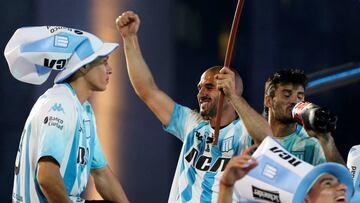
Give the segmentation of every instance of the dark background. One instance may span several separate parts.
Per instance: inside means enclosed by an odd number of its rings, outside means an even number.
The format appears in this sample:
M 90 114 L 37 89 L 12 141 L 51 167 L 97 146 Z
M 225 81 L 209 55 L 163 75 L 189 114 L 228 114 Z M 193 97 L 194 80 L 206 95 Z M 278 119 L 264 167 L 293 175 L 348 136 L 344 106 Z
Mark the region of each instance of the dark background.
M 262 112 L 264 82 L 269 75 L 276 70 L 284 68 L 302 68 L 307 74 L 350 62 L 360 62 L 360 1 L 356 0 L 305 0 L 301 1 L 289 0 L 268 1 L 248 0 L 245 4 L 239 27 L 232 64 L 240 73 L 244 82 L 244 97 L 258 112 Z M 202 72 L 208 67 L 215 65 L 222 65 L 226 46 L 223 39 L 227 39 L 237 1 L 164 0 L 144 1 L 117 1 L 120 12 L 130 9 L 138 13 L 142 22 L 139 34 L 144 56 L 153 73 L 158 85 L 179 103 L 193 108 L 197 107 L 196 95 L 197 91 L 196 85 Z M 131 87 L 127 77 L 123 77 L 126 91 L 125 97 L 113 99 L 123 100 L 127 108 L 121 113 L 126 119 L 124 127 L 120 132 L 130 136 L 123 136 L 119 145 L 121 173 L 118 175 L 131 202 L 166 202 L 175 170 L 181 143 L 174 137 L 163 132 L 160 123 L 137 97 Z M 13 172 L 15 157 L 22 129 L 28 114 L 36 99 L 51 83 L 38 87 L 19 82 L 11 76 L 4 57 L 0 57 L 0 142 L 1 146 L 0 151 L 0 202 L 10 202 L 13 179 Z M 0 18 L 2 22 L 0 33 L 0 47 L 5 48 L 6 43 L 17 28 L 32 25 L 60 25 L 92 31 L 92 26 L 90 21 L 92 1 L 80 0 L 75 1 L 14 0 L 0 2 Z M 335 141 L 345 160 L 350 147 L 360 143 L 358 128 L 359 119 L 360 87 L 359 82 L 309 96 L 306 99 L 321 106 L 326 106 L 338 115 L 338 127 L 334 134 Z M 113 0 L 101 0 L 105 4 Z M 123 56 L 123 51 L 119 49 L 119 54 Z M 124 62 L 120 68 L 125 69 Z

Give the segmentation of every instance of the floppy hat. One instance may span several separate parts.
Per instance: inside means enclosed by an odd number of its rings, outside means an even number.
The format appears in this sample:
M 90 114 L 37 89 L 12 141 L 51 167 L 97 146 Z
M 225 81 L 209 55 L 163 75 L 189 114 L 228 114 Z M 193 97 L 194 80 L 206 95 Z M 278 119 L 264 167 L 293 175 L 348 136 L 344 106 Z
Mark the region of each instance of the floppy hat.
M 118 43 L 104 43 L 99 38 L 92 34 L 81 30 L 59 26 L 39 26 L 37 27 L 29 27 L 19 28 L 13 35 L 5 47 L 4 54 L 9 66 L 11 74 L 17 79 L 23 82 L 39 85 L 46 81 L 53 69 L 59 72 L 53 83 L 60 83 L 64 81 L 76 71 L 83 66 L 94 61 L 97 57 L 106 56 L 110 54 L 118 47 Z
M 348 154 L 347 161 L 347 166 L 349 170 L 352 175 L 353 179 L 355 193 L 352 199 L 351 203 L 360 202 L 360 145 L 354 145 L 350 150 Z
M 347 199 L 350 200 L 353 193 L 353 186 L 351 176 L 347 168 L 339 164 L 333 163 L 324 163 L 314 167 L 291 154 L 287 151 L 275 140 L 269 136 L 264 139 L 252 156 L 258 160 L 258 165 L 253 169 L 244 177 L 236 182 L 234 187 L 234 191 L 237 196 L 241 198 L 241 202 L 253 202 L 298 203 L 302 203 L 308 192 L 319 176 L 320 177 L 322 174 L 329 173 L 335 176 L 339 181 L 347 186 Z

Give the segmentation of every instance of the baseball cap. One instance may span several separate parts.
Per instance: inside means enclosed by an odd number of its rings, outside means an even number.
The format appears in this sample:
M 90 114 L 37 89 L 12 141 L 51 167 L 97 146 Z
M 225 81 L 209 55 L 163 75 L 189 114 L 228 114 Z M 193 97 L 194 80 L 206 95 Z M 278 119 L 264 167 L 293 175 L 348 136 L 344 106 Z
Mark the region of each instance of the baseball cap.
M 46 81 L 53 70 L 59 72 L 55 78 L 54 83 L 61 83 L 83 66 L 95 60 L 96 58 L 109 55 L 119 46 L 117 43 L 105 43 L 93 34 L 81 30 L 60 26 L 36 26 L 32 27 L 25 27 L 17 29 L 5 47 L 4 54 L 10 69 L 11 74 L 17 79 L 23 82 L 39 85 Z
M 302 203 L 308 192 L 319 177 L 323 174 L 328 173 L 334 175 L 339 181 L 347 186 L 347 192 L 346 190 L 347 199 L 350 200 L 353 193 L 353 187 L 351 175 L 347 168 L 337 163 L 325 163 L 315 166 L 307 163 L 293 155 L 281 146 L 276 140 L 269 136 L 264 139 L 252 156 L 257 159 L 258 165 L 253 169 L 244 177 L 235 183 L 234 191 L 237 196 L 241 198 L 241 202 L 283 202 Z

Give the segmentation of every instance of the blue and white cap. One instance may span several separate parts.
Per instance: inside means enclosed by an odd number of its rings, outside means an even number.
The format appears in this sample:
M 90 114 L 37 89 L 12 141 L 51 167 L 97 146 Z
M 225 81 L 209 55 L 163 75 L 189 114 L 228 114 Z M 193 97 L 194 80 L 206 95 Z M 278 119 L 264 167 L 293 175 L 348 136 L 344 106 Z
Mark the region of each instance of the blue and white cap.
M 298 203 L 302 203 L 307 194 L 310 190 L 312 186 L 320 176 L 326 173 L 334 175 L 339 181 L 347 186 L 347 200 L 350 200 L 353 193 L 353 187 L 351 175 L 347 168 L 337 163 L 325 163 L 315 166 L 315 167 L 294 156 L 287 151 L 275 140 L 269 136 L 265 139 L 264 139 L 252 156 L 256 158 L 259 164 L 244 177 L 236 182 L 234 189 L 235 194 L 241 198 L 241 202 L 259 202 Z
M 355 191 L 354 197 L 352 199 L 351 203 L 353 203 L 360 202 L 360 145 L 354 145 L 350 150 L 348 154 L 347 161 L 347 166 L 349 170 L 352 175 Z
M 8 63 L 11 74 L 17 79 L 23 82 L 39 85 L 46 81 L 53 69 L 59 72 L 53 83 L 60 83 L 66 79 L 83 66 L 94 61 L 97 57 L 106 56 L 112 53 L 119 45 L 116 43 L 104 43 L 99 38 L 92 34 L 87 32 L 71 28 L 59 26 L 40 26 L 36 27 L 29 27 L 19 28 L 13 35 L 7 44 L 5 48 L 4 54 Z

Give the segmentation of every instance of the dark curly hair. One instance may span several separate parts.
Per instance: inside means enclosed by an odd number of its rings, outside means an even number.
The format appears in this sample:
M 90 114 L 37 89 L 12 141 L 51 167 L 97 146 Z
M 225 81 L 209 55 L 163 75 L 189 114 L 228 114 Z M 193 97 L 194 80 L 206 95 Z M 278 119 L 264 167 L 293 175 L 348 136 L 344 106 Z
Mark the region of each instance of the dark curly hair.
M 308 80 L 306 75 L 305 75 L 303 70 L 295 69 L 285 69 L 276 72 L 267 79 L 265 85 L 265 93 L 264 91 L 265 96 L 269 96 L 274 97 L 275 95 L 276 88 L 277 88 L 279 84 L 289 84 L 300 85 L 304 87 L 304 90 L 308 84 Z M 268 116 L 268 107 L 264 106 L 263 116 L 267 118 Z

